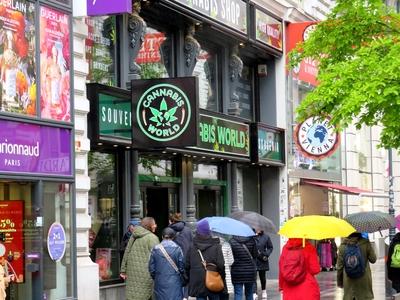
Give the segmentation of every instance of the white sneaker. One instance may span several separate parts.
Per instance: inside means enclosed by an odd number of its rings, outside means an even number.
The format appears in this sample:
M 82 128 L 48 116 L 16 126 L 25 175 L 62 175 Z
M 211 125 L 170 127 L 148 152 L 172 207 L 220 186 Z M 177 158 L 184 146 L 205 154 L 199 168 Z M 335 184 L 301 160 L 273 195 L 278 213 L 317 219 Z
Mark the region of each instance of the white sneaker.
M 263 290 L 262 293 L 262 299 L 267 299 L 267 295 L 266 290 Z
M 257 300 L 258 298 L 258 297 L 257 293 L 253 293 L 253 300 Z

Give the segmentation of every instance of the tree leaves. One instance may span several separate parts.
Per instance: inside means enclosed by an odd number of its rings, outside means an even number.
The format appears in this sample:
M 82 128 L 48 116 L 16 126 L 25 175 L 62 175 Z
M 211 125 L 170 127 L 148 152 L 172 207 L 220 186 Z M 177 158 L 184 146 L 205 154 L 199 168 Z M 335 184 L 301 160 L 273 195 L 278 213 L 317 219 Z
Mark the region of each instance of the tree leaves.
M 297 109 L 297 121 L 302 121 L 313 115 L 331 115 L 331 123 L 343 129 L 354 123 L 358 127 L 364 124 L 369 126 L 378 125 L 383 126 L 381 137 L 381 146 L 388 148 L 400 148 L 400 96 L 400 15 L 389 9 L 379 0 L 338 0 L 336 6 L 326 20 L 319 23 L 306 41 L 297 45 L 296 49 L 289 54 L 290 66 L 294 67 L 305 58 L 312 58 L 319 61 L 318 86 L 306 96 Z

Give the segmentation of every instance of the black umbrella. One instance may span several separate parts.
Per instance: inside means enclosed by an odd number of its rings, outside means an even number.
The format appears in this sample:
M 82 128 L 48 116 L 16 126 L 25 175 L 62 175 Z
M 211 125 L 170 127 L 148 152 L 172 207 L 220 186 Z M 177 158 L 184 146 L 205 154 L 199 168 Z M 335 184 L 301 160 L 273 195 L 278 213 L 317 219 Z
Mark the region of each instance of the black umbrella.
M 344 219 L 349 223 L 359 232 L 367 232 L 371 233 L 376 232 L 387 229 L 394 228 L 396 223 L 395 222 L 395 218 L 387 213 L 382 212 L 378 211 L 371 211 L 367 212 L 363 212 L 355 213 L 347 215 Z
M 261 230 L 265 232 L 277 234 L 277 230 L 275 226 L 271 220 L 260 214 L 256 212 L 250 211 L 237 211 L 228 216 L 247 224 L 251 227 L 257 230 Z

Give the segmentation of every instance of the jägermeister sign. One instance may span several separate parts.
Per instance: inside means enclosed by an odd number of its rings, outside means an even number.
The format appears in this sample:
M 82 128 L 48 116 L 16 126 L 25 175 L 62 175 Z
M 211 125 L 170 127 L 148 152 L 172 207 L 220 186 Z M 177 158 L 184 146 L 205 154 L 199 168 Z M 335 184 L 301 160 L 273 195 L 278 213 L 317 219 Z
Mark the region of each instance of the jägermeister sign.
M 91 140 L 94 144 L 127 145 L 131 146 L 132 140 L 132 130 L 131 95 L 129 91 L 109 86 L 93 83 L 87 84 L 87 93 L 90 104 L 90 112 L 88 116 L 89 134 Z
M 198 142 L 197 147 L 215 152 L 245 156 L 249 156 L 249 125 L 219 117 L 200 113 L 199 116 L 199 123 Z
M 197 114 L 197 102 L 198 94 L 196 77 L 184 77 L 180 78 L 157 79 L 143 80 L 132 80 L 133 128 L 134 133 L 133 138 L 134 147 L 143 148 L 151 147 L 192 146 L 196 144 L 196 137 L 193 133 L 196 128 Z

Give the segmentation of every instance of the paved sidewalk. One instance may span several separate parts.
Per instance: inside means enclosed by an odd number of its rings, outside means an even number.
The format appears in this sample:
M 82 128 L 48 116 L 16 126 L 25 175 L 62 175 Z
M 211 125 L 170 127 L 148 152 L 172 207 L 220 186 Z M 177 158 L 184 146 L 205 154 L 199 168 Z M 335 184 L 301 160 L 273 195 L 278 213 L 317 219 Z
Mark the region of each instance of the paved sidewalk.
M 327 272 L 322 272 L 317 275 L 317 278 L 320 286 L 321 294 L 321 300 L 336 300 L 343 299 L 343 290 L 337 287 L 336 282 L 336 271 L 329 271 Z M 371 264 L 372 277 L 373 281 L 373 288 L 375 300 L 385 300 L 385 273 L 384 259 L 379 259 L 375 264 Z M 268 300 L 277 300 L 281 299 L 280 293 L 278 291 L 278 280 L 267 280 L 267 286 Z M 261 291 L 258 291 L 259 296 L 261 296 Z

